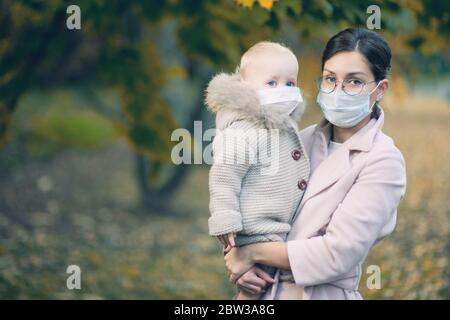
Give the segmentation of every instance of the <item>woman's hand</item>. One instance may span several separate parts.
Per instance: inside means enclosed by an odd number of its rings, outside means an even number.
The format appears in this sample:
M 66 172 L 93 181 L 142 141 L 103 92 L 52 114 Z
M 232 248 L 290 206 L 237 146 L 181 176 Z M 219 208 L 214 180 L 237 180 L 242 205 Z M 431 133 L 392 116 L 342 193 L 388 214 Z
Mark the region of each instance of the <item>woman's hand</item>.
M 234 283 L 246 272 L 251 268 L 254 264 L 251 254 L 251 245 L 240 247 L 233 247 L 224 257 L 225 263 L 230 277 L 230 281 Z
M 270 275 L 258 267 L 254 266 L 239 278 L 236 283 L 239 289 L 247 292 L 251 294 L 258 294 L 262 293 L 266 286 L 270 283 L 275 283 L 274 279 L 270 277 Z

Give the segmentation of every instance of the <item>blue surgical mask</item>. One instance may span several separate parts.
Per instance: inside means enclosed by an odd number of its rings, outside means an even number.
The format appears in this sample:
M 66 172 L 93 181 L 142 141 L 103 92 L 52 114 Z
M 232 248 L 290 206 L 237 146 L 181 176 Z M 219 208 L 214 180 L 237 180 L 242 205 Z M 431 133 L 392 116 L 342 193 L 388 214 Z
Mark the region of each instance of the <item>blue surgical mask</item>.
M 346 128 L 353 127 L 371 113 L 372 107 L 370 104 L 370 94 L 374 92 L 378 87 L 379 83 L 371 92 L 364 92 L 352 96 L 347 94 L 341 90 L 335 90 L 331 93 L 328 94 L 320 91 L 317 97 L 317 102 L 321 108 L 325 118 L 331 123 L 339 127 Z

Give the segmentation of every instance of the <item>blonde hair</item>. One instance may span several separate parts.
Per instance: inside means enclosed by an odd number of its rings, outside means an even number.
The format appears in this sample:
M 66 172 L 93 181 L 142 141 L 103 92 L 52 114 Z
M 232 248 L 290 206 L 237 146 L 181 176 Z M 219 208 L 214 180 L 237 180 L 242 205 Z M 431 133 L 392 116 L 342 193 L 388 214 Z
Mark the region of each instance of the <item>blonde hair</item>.
M 280 43 L 268 41 L 262 41 L 257 43 L 251 47 L 243 54 L 241 58 L 239 67 L 237 69 L 241 77 L 244 77 L 246 69 L 254 58 L 256 54 L 258 54 L 264 51 L 275 51 L 292 54 L 295 58 L 295 56 L 291 49 Z

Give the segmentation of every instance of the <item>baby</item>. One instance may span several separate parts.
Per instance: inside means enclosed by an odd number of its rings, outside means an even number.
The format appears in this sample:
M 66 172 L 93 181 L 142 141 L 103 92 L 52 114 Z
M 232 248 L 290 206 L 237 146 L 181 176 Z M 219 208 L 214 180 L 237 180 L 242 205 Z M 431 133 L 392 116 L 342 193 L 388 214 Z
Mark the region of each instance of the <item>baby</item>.
M 233 74 L 218 74 L 209 83 L 206 94 L 206 104 L 211 111 L 216 113 L 216 128 L 218 132 L 213 142 L 213 151 L 214 161 L 209 174 L 210 207 L 209 230 L 210 235 L 217 236 L 224 246 L 227 253 L 234 245 L 241 246 L 257 242 L 274 241 L 284 241 L 290 228 L 291 221 L 306 188 L 310 173 L 309 160 L 305 152 L 298 130 L 297 123 L 304 111 L 304 106 L 300 90 L 297 86 L 298 62 L 291 50 L 280 44 L 272 42 L 259 42 L 242 55 L 238 71 Z M 237 300 L 252 299 L 259 299 L 261 295 L 251 295 L 242 291 L 235 296 Z M 259 266 L 273 276 L 277 269 L 267 266 Z

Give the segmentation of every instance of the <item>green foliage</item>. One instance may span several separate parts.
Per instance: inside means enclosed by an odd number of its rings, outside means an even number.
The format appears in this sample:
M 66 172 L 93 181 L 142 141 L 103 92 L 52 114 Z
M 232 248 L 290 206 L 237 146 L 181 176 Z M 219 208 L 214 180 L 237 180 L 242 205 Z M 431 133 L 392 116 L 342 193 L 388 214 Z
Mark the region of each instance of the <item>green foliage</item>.
M 20 108 L 15 112 L 11 129 L 11 133 L 15 140 L 19 142 L 21 149 L 21 157 L 14 162 L 9 165 L 15 165 L 19 164 L 28 157 L 43 158 L 53 157 L 59 152 L 71 148 L 84 151 L 96 149 L 110 144 L 119 135 L 119 131 L 112 121 L 89 104 L 82 89 L 72 90 L 58 88 L 56 89 L 36 92 L 32 91 L 23 96 L 19 102 Z M 111 93 L 97 89 L 110 100 Z M 2 160 L 7 160 L 2 158 L 0 163 L 5 165 Z
M 61 146 L 76 147 L 86 149 L 91 149 L 96 148 L 106 143 L 111 141 L 114 136 L 114 129 L 109 121 L 95 113 L 90 111 L 85 111 L 77 112 L 66 110 L 62 108 L 57 108 L 48 112 L 45 116 L 35 119 L 32 129 L 34 133 L 33 138 L 36 140 L 40 140 Z M 34 151 L 39 152 L 40 143 Z
M 214 67 L 231 69 L 236 65 L 242 52 L 251 44 L 264 39 L 276 39 L 287 29 L 294 33 L 304 41 L 324 40 L 341 28 L 353 25 L 364 26 L 367 17 L 366 8 L 374 3 L 382 8 L 383 33 L 401 34 L 401 43 L 426 53 L 432 53 L 441 48 L 448 48 L 449 12 L 447 2 L 423 1 L 418 0 L 398 3 L 394 0 L 376 1 L 371 0 L 334 2 L 325 0 L 310 2 L 294 0 L 272 1 L 225 1 L 213 0 L 183 1 L 179 0 L 134 2 L 91 0 L 77 1 L 82 13 L 82 31 L 69 31 L 65 25 L 67 2 L 62 0 L 44 1 L 21 1 L 3 0 L 0 16 L 0 138 L 4 142 L 11 119 L 10 115 L 14 110 L 20 97 L 29 90 L 45 86 L 62 85 L 77 82 L 115 87 L 120 94 L 126 121 L 118 123 L 122 133 L 135 148 L 155 161 L 166 161 L 171 145 L 169 137 L 171 131 L 177 126 L 172 109 L 161 93 L 167 82 L 170 67 L 162 65 L 156 39 L 162 26 L 168 21 L 176 21 L 179 48 L 189 60 L 199 59 L 208 63 Z

